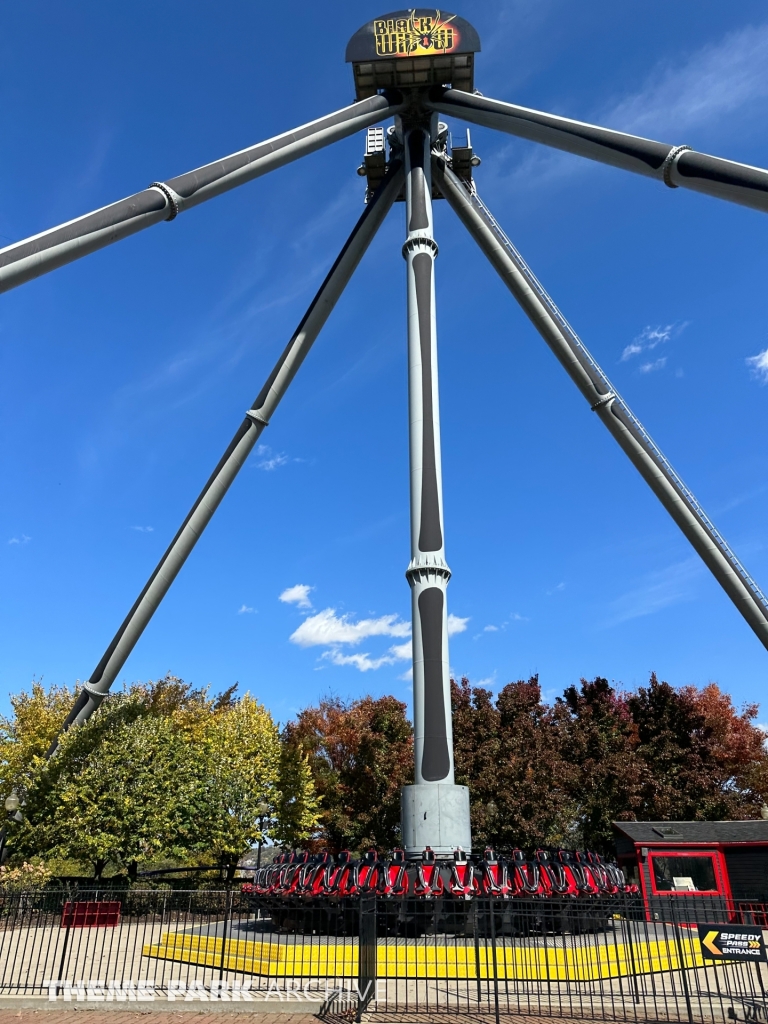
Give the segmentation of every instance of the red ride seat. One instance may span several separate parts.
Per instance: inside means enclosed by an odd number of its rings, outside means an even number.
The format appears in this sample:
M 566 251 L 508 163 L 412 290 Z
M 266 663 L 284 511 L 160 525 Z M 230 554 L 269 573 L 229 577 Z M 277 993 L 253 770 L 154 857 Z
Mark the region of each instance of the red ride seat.
M 479 893 L 479 885 L 475 875 L 474 865 L 468 859 L 465 851 L 460 846 L 454 853 L 453 862 L 447 880 L 444 887 L 449 894 L 457 898 L 468 899 Z
M 594 896 L 598 894 L 598 890 L 591 875 L 579 861 L 577 852 L 558 850 L 557 858 L 571 876 L 576 887 L 577 894 L 581 896 Z
M 424 898 L 434 898 L 444 895 L 444 884 L 436 861 L 434 852 L 431 847 L 426 847 L 422 857 L 421 863 L 416 866 L 412 889 L 413 895 Z
M 291 868 L 295 860 L 295 853 L 280 855 L 276 860 L 269 878 L 266 894 L 271 895 L 279 895 L 281 891 L 284 878 L 286 874 Z
M 517 890 L 516 895 L 527 897 L 537 897 L 545 894 L 541 879 L 541 874 L 538 863 L 526 861 L 523 851 L 515 849 L 512 854 L 512 859 L 510 863 L 510 876 L 514 875 Z
M 573 878 L 558 861 L 554 860 L 548 851 L 542 850 L 536 850 L 535 857 L 539 865 L 543 885 L 548 895 L 557 896 L 576 896 L 577 888 Z
M 338 895 L 338 889 L 341 878 L 342 871 L 350 859 L 350 855 L 349 851 L 341 851 L 338 855 L 335 863 L 329 857 L 329 864 L 325 868 L 318 881 L 319 887 L 319 895 Z
M 485 849 L 483 858 L 478 864 L 475 877 L 479 895 L 490 896 L 496 898 L 508 898 L 510 894 L 510 884 L 506 862 L 498 859 L 494 850 L 490 847 Z
M 310 857 L 309 852 L 300 852 L 291 855 L 291 859 L 285 870 L 281 874 L 280 880 L 278 886 L 278 895 L 283 896 L 293 895 L 296 891 L 303 873 L 304 866 L 308 864 Z
M 359 886 L 362 893 L 381 895 L 390 895 L 389 875 L 387 865 L 379 859 L 377 851 L 371 847 L 364 856 L 360 866 L 359 877 Z
M 407 895 L 409 887 L 409 881 L 404 851 L 401 849 L 394 849 L 392 856 L 387 869 L 388 875 L 389 894 L 395 896 L 402 896 Z
M 333 883 L 333 888 L 336 894 L 341 897 L 348 897 L 357 894 L 359 890 L 359 871 L 360 863 L 352 859 L 349 851 L 343 851 L 339 855 L 339 869 Z
M 296 894 L 305 899 L 310 899 L 319 895 L 322 890 L 322 881 L 325 874 L 332 865 L 332 858 L 326 851 L 313 856 L 308 863 L 301 867 L 297 885 L 295 890 Z
M 599 854 L 589 851 L 585 851 L 584 860 L 593 879 L 600 893 L 604 895 L 614 895 L 619 891 L 617 886 L 607 870 Z

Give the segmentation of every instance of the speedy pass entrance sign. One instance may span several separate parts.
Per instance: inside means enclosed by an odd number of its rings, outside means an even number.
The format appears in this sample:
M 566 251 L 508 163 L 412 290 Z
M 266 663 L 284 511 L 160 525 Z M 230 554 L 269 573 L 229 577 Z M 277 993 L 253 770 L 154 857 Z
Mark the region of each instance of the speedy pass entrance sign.
M 698 924 L 698 934 L 703 958 L 710 960 L 749 960 L 759 962 L 766 962 L 766 950 L 762 929 L 752 926 Z

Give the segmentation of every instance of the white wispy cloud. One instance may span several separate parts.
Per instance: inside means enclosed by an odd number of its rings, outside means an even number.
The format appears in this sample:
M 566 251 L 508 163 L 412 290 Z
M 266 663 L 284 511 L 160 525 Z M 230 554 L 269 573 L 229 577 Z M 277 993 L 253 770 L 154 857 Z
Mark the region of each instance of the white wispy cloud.
M 531 619 L 516 612 L 512 612 L 507 619 L 502 621 L 500 625 L 490 624 L 484 626 L 482 630 L 473 636 L 473 640 L 477 640 L 488 634 L 492 634 L 498 632 L 506 632 L 510 623 L 521 622 L 527 622 Z
M 145 526 L 135 525 L 131 527 L 133 531 L 145 533 L 149 533 L 154 532 L 154 528 L 151 526 Z
M 674 324 L 652 327 L 646 326 L 634 340 L 624 348 L 620 361 L 624 362 L 639 354 L 655 349 L 658 345 L 668 342 L 676 329 Z
M 256 610 L 252 607 L 245 605 L 247 604 L 242 604 L 237 613 L 238 615 L 247 614 L 255 614 Z
M 637 618 L 653 614 L 669 606 L 693 599 L 697 583 L 704 571 L 703 564 L 697 557 L 693 557 L 648 574 L 639 585 L 624 594 L 611 603 L 608 620 L 603 625 L 612 626 Z
M 376 670 L 384 666 L 410 660 L 412 656 L 411 625 L 394 613 L 374 618 L 355 620 L 349 615 L 338 615 L 334 608 L 327 608 L 305 619 L 289 638 L 292 643 L 305 648 L 319 646 L 328 648 L 321 655 L 321 659 L 337 666 L 352 666 L 363 672 Z M 380 636 L 404 639 L 402 643 L 392 645 L 382 654 L 377 656 L 367 652 L 345 653 L 343 647 L 355 647 L 365 640 Z M 470 618 L 449 614 L 447 618 L 447 632 L 449 637 L 465 631 Z
M 32 538 L 26 534 L 22 534 L 18 537 L 15 536 L 9 539 L 7 543 L 10 545 L 24 545 L 30 542 Z
M 629 345 L 625 346 L 619 362 L 625 362 L 639 355 L 650 353 L 659 346 L 679 337 L 689 324 L 687 321 L 664 325 L 646 326 Z M 649 359 L 638 366 L 638 373 L 647 374 L 661 370 L 666 366 L 668 359 L 666 355 L 653 359 Z
M 287 588 L 278 596 L 280 601 L 287 604 L 295 604 L 298 608 L 307 609 L 312 608 L 312 604 L 309 598 L 309 594 L 315 588 L 305 584 L 298 584 Z
M 546 591 L 546 596 L 551 596 L 556 593 L 561 592 L 566 588 L 566 582 L 560 582 L 552 588 Z
M 496 674 L 495 670 L 492 676 L 483 678 L 479 680 L 473 685 L 479 688 L 492 689 L 496 686 Z
M 337 616 L 335 608 L 327 608 L 305 619 L 289 638 L 291 642 L 302 647 L 340 645 L 355 645 L 372 636 L 409 637 L 411 629 L 410 624 L 400 619 L 397 614 L 389 614 L 377 618 L 363 619 L 356 622 L 352 621 L 348 615 Z
M 344 654 L 337 647 L 324 652 L 322 658 L 328 660 L 334 665 L 355 667 L 362 672 L 378 669 L 386 665 L 392 665 L 411 658 L 411 642 L 390 647 L 387 653 L 377 658 L 373 658 L 367 653 Z
M 256 467 L 266 471 L 271 471 L 288 463 L 290 458 L 284 453 L 274 453 L 269 445 L 257 445 L 255 452 L 257 460 Z
M 626 97 L 614 105 L 606 122 L 617 129 L 655 137 L 662 132 L 695 128 L 725 119 L 753 103 L 768 98 L 768 24 L 751 26 L 727 33 L 719 42 L 708 44 L 691 54 L 687 61 L 658 66 L 637 94 Z
M 409 660 L 412 656 L 412 642 L 410 639 L 401 644 L 391 646 L 389 651 L 396 660 Z
M 754 356 L 746 358 L 747 365 L 748 365 L 753 376 L 763 384 L 768 384 L 768 348 Z
M 753 133 L 768 100 L 768 24 L 740 28 L 690 53 L 687 58 L 670 57 L 653 68 L 641 88 L 591 111 L 557 110 L 560 114 L 613 129 L 673 144 L 684 142 L 695 145 L 695 133 L 705 132 L 708 137 L 731 135 L 745 128 Z M 506 176 L 502 170 L 514 148 L 513 142 L 496 156 L 493 163 L 499 177 L 513 177 L 519 187 L 532 189 L 587 172 L 593 161 L 537 147 Z
M 453 614 L 449 613 L 447 617 L 447 632 L 449 637 L 453 636 L 459 633 L 466 631 L 468 622 L 470 621 L 469 617 L 461 618 Z
M 640 365 L 639 372 L 645 374 L 651 373 L 658 370 L 663 369 L 667 362 L 667 357 L 661 357 L 657 359 Z

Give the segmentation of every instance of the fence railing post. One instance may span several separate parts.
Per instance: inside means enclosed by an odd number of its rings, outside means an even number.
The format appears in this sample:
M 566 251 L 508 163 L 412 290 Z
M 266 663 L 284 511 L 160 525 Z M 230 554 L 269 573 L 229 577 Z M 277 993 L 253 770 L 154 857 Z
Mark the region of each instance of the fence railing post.
M 219 982 L 222 982 L 225 970 L 228 929 L 232 912 L 233 892 L 230 888 L 227 892 L 227 897 L 225 907 L 225 912 L 222 936 L 222 948 L 219 969 Z M 221 984 L 219 988 L 219 993 L 221 993 Z
M 377 972 L 377 929 L 376 924 L 377 910 L 375 897 L 361 897 L 359 901 L 359 935 L 358 958 L 358 1006 L 355 1020 L 360 1022 L 364 1013 L 376 994 Z
M 677 918 L 677 910 L 674 901 L 670 900 L 670 915 L 672 919 L 672 926 L 676 944 L 681 978 L 686 1005 L 689 1024 L 693 1024 L 693 1018 L 692 1007 L 685 960 L 680 930 L 680 924 Z
M 472 907 L 473 937 L 474 947 L 474 955 L 476 982 L 478 1008 L 481 1002 L 481 977 L 480 966 L 478 916 L 478 909 L 479 899 L 474 899 Z
M 624 967 L 629 969 L 631 978 L 635 1004 L 639 1005 L 641 1001 L 638 983 L 638 971 L 635 956 L 635 937 L 632 924 L 634 915 L 640 912 L 637 908 L 637 901 L 634 896 L 624 893 L 620 896 L 622 901 L 621 926 L 621 931 L 624 939 L 626 952 L 629 957 L 628 963 L 625 955 Z
M 492 951 L 493 979 L 495 1017 L 495 1024 L 500 1024 L 499 994 L 498 989 L 498 969 L 496 939 L 495 914 L 495 909 L 494 896 L 489 897 L 489 911 Z

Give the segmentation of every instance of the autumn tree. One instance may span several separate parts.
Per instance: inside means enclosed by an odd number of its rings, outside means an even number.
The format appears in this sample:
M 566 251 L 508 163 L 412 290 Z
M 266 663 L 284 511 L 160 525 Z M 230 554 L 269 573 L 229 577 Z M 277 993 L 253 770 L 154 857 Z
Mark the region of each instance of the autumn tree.
M 200 822 L 199 845 L 211 851 L 219 861 L 237 859 L 246 849 L 267 837 L 261 825 L 268 822 L 268 831 L 278 840 L 296 845 L 310 838 L 317 824 L 318 806 L 307 761 L 295 752 L 283 750 L 276 725 L 264 707 L 247 694 L 242 699 L 214 712 L 201 736 L 200 745 L 201 770 L 198 774 L 201 790 L 199 801 L 207 810 L 207 817 Z
M 637 729 L 631 714 L 626 695 L 619 693 L 604 678 L 598 677 L 590 682 L 582 679 L 579 686 L 569 686 L 555 704 L 555 712 L 562 738 L 562 751 L 567 767 L 561 780 L 573 803 L 576 830 L 581 844 L 604 854 L 614 851 L 613 820 L 633 820 L 643 809 L 643 787 L 648 781 L 647 764 L 637 753 Z
M 451 684 L 454 719 L 454 749 L 457 783 L 469 785 L 472 805 L 473 842 L 478 846 L 489 843 L 499 848 L 518 846 L 561 845 L 569 841 L 573 820 L 572 802 L 563 781 L 568 767 L 563 755 L 558 720 L 552 709 L 542 701 L 538 677 L 510 683 L 500 691 L 495 701 L 491 692 L 482 688 L 472 688 L 467 679 Z
M 317 834 L 320 827 L 322 807 L 311 769 L 309 756 L 293 744 L 281 742 L 279 777 L 279 789 L 267 823 L 263 838 L 268 838 L 278 845 L 294 848 L 309 845 Z
M 714 820 L 732 817 L 756 817 L 768 793 L 768 757 L 763 745 L 764 735 L 752 723 L 757 713 L 756 706 L 748 706 L 738 715 L 730 699 L 713 683 L 702 690 L 689 686 L 677 689 L 652 674 L 648 685 L 629 696 L 627 702 L 637 733 L 637 753 L 646 767 L 639 818 L 649 820 Z
M 285 728 L 284 737 L 288 749 L 294 749 L 306 757 L 320 801 L 320 821 L 315 844 L 335 852 L 347 848 L 360 851 L 371 845 L 385 852 L 400 843 L 400 789 L 413 781 L 412 729 L 406 717 L 406 706 L 394 697 L 366 697 L 348 703 L 332 697 L 322 700 L 318 706 L 305 709 Z
M 758 704 L 748 703 L 737 713 L 729 695 L 723 693 L 716 684 L 710 683 L 701 690 L 691 687 L 683 687 L 681 692 L 692 701 L 703 722 L 703 730 L 701 738 L 702 757 L 718 795 L 711 805 L 712 814 L 726 819 L 750 818 L 759 816 L 762 805 L 768 800 L 768 757 L 765 732 L 754 724 L 759 711 Z

